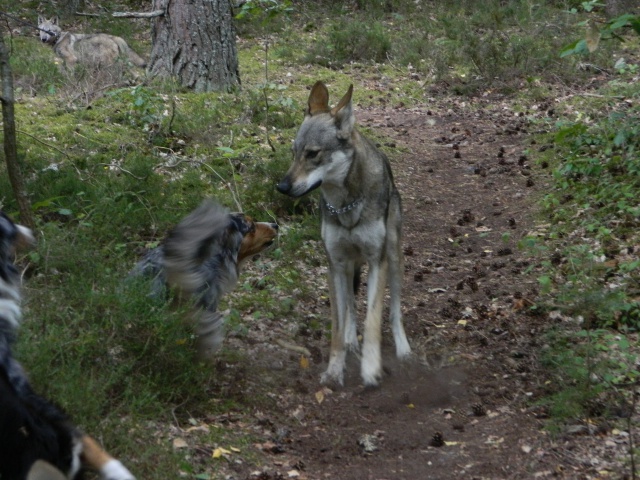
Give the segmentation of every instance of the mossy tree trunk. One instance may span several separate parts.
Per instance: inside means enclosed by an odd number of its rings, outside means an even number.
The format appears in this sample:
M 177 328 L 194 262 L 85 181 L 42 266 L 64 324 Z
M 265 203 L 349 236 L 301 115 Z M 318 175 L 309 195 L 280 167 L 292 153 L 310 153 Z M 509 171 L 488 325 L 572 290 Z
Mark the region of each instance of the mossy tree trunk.
M 7 171 L 20 213 L 20 222 L 33 230 L 35 229 L 35 223 L 28 195 L 24 186 L 24 182 L 18 160 L 15 122 L 14 107 L 13 80 L 9 62 L 9 53 L 4 43 L 4 30 L 0 24 L 0 77 L 2 84 L 2 93 L 0 97 L 2 105 L 2 113 L 4 136 L 4 151 Z
M 149 73 L 153 76 L 176 77 L 181 85 L 197 92 L 229 90 L 240 84 L 235 36 L 231 4 L 229 0 L 153 0 L 153 10 L 165 10 L 165 15 L 152 19 L 152 39 L 153 45 L 148 68 Z

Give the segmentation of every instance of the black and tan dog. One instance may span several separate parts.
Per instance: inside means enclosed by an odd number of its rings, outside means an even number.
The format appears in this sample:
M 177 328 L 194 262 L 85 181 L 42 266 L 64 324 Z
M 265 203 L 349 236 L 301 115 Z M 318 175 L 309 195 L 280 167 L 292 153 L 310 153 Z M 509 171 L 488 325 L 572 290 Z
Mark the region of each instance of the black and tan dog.
M 85 466 L 98 470 L 103 480 L 134 480 L 134 476 L 117 460 L 108 455 L 92 438 L 80 432 L 64 412 L 48 400 L 34 392 L 20 364 L 12 354 L 12 347 L 15 341 L 21 318 L 20 276 L 12 261 L 17 248 L 33 243 L 33 236 L 28 228 L 13 223 L 4 213 L 0 212 L 0 479 L 19 480 L 39 478 L 51 480 L 56 478 L 81 479 L 81 467 Z
M 278 225 L 274 223 L 256 222 L 241 213 L 231 213 L 213 200 L 207 200 L 178 224 L 168 235 L 163 245 L 150 251 L 130 274 L 152 277 L 152 294 L 159 297 L 171 290 L 178 302 L 189 301 L 194 303 L 192 314 L 197 336 L 198 351 L 203 358 L 209 357 L 219 349 L 224 338 L 224 317 L 217 310 L 221 297 L 235 288 L 241 267 L 247 260 L 261 252 L 273 243 L 277 235 Z

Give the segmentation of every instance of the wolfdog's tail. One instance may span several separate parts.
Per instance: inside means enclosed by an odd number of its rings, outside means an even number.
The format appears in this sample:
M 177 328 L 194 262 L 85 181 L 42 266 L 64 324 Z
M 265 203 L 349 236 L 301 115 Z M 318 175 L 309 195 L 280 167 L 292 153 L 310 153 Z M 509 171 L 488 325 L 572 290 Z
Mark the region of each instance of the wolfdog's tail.
M 113 37 L 117 45 L 121 55 L 123 55 L 134 65 L 140 68 L 145 68 L 147 64 L 145 60 L 141 57 L 127 44 L 125 40 L 119 37 Z

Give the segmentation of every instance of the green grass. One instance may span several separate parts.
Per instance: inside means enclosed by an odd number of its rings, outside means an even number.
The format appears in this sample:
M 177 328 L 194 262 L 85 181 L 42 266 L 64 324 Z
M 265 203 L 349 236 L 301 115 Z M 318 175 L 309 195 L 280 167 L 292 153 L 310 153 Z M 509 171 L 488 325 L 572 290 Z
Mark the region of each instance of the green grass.
M 635 344 L 640 325 L 640 305 L 639 210 L 640 186 L 639 133 L 640 110 L 634 102 L 628 103 L 623 98 L 640 99 L 640 88 L 631 80 L 634 74 L 625 67 L 616 69 L 616 74 L 591 98 L 575 98 L 562 104 L 563 113 L 558 121 L 547 120 L 551 133 L 537 139 L 539 144 L 552 144 L 553 148 L 536 154 L 540 163 L 551 170 L 549 187 L 541 202 L 542 214 L 550 222 L 545 239 L 530 239 L 531 245 L 546 251 L 548 256 L 541 263 L 540 285 L 542 294 L 538 308 L 560 310 L 571 322 L 549 335 L 549 349 L 544 356 L 545 365 L 553 377 L 550 395 L 545 399 L 551 414 L 550 429 L 560 431 L 564 422 L 618 421 L 635 408 L 632 387 L 638 380 L 637 364 L 640 353 Z

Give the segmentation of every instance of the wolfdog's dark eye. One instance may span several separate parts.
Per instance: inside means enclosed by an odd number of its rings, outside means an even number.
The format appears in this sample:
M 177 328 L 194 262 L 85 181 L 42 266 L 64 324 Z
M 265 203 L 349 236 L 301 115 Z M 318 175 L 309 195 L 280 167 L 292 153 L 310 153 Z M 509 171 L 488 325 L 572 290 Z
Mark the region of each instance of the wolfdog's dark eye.
M 316 158 L 319 153 L 319 150 L 314 150 L 316 151 L 307 151 L 306 157 L 309 159 L 313 159 Z

